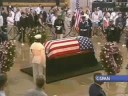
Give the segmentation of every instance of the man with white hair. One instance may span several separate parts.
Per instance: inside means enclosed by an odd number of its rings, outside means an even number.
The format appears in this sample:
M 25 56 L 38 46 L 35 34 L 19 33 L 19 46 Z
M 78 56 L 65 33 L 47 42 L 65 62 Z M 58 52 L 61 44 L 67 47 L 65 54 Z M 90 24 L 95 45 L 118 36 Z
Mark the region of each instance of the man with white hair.
M 30 49 L 30 53 L 31 53 L 33 58 L 32 59 L 33 73 L 34 83 L 36 83 L 36 78 L 41 75 L 46 79 L 45 74 L 46 62 L 45 49 L 43 45 L 40 43 L 42 42 L 40 42 L 42 37 L 41 34 L 37 34 L 36 36 L 35 34 L 35 42 L 31 45 Z

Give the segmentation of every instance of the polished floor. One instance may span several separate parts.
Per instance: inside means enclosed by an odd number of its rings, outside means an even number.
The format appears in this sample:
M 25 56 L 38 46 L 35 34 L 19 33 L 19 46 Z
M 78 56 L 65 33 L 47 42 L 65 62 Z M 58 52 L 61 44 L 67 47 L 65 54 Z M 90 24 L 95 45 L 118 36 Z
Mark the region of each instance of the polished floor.
M 15 63 L 10 72 L 6 73 L 8 74 L 8 83 L 6 88 L 7 96 L 24 96 L 25 92 L 29 89 L 34 87 L 33 80 L 33 78 L 21 72 L 20 73 L 20 69 L 26 67 L 31 66 L 29 62 L 29 47 L 27 44 L 23 45 L 22 45 L 17 42 L 16 41 L 17 49 L 17 54 Z M 45 90 L 48 95 L 49 96 L 89 96 L 88 94 L 88 90 L 91 83 L 93 83 L 93 78 L 92 80 L 93 73 L 88 73 L 90 74 L 86 74 L 71 78 L 56 82 L 48 84 L 45 85 Z M 103 87 L 108 96 L 128 96 L 128 84 L 126 83 L 107 83 L 103 85 Z M 123 64 L 123 68 L 122 68 L 120 73 L 118 74 L 127 75 L 128 73 L 128 69 L 125 69 L 126 65 L 128 61 L 128 57 L 126 48 L 121 45 L 124 43 L 124 37 L 122 37 L 121 41 L 122 42 L 117 45 L 121 48 L 119 49 L 121 49 L 124 61 Z M 99 61 L 99 57 L 100 47 L 104 44 L 104 40 L 101 38 L 95 37 L 94 36 L 92 40 L 95 47 L 96 56 Z M 104 71 L 100 71 L 104 74 L 106 73 Z

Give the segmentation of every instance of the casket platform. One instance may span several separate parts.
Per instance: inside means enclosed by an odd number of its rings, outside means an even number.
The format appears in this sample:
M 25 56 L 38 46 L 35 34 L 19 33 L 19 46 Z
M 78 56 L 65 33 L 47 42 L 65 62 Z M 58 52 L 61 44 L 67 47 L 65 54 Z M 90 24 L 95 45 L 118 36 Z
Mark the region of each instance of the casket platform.
M 46 71 L 46 75 L 47 83 L 48 83 L 64 79 L 72 77 L 83 74 L 99 70 L 101 67 L 98 62 L 96 58 L 95 57 L 94 48 L 93 50 L 93 45 L 89 38 L 85 37 L 78 36 L 80 37 L 68 38 L 67 38 L 59 40 L 54 40 L 48 41 L 44 44 L 46 52 L 47 58 Z
M 80 37 L 66 38 L 62 39 L 54 40 L 47 41 L 44 45 L 45 47 L 47 59 L 46 64 L 46 82 L 49 83 L 61 80 L 68 78 L 69 78 L 80 75 L 92 72 L 102 69 L 100 65 L 95 57 L 95 53 L 93 47 L 93 45 L 89 38 L 85 37 L 78 36 Z M 20 70 L 32 76 L 32 68 L 25 68 L 23 69 Z

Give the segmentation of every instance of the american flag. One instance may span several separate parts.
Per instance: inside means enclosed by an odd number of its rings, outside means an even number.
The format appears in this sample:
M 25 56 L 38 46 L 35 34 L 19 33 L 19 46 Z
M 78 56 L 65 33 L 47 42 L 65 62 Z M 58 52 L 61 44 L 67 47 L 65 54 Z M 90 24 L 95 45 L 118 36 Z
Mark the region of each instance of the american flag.
M 82 51 L 82 52 L 85 51 L 83 52 L 88 52 L 89 49 L 89 51 L 91 50 L 92 52 L 93 46 L 90 40 L 88 39 L 90 38 L 84 37 L 80 36 L 82 37 L 68 38 L 67 40 L 67 38 L 59 40 L 54 40 L 48 41 L 44 44 L 47 57 L 51 59 L 54 58 L 58 58 L 62 57 L 69 56 L 73 55 L 78 54 Z
M 93 45 L 91 41 L 88 37 L 79 36 L 78 38 L 77 38 L 80 45 L 80 51 L 93 50 Z
M 79 42 L 75 39 L 73 38 L 69 38 L 71 39 L 66 39 L 58 40 L 48 41 L 44 44 L 47 57 L 50 58 L 54 58 L 61 57 L 76 53 L 80 52 Z
M 75 28 L 77 31 L 81 17 L 81 14 L 79 8 L 80 10 L 79 5 L 79 0 L 76 0 L 76 8 L 75 21 Z

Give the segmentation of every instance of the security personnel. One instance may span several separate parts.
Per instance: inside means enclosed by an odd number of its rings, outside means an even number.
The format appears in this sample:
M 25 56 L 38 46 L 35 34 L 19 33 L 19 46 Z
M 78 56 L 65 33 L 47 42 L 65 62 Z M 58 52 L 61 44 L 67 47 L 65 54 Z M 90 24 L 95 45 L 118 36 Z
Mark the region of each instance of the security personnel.
M 116 34 L 117 28 L 113 23 L 113 20 L 110 20 L 109 26 L 107 28 L 105 34 L 106 32 L 106 36 L 107 42 L 117 42 L 117 38 L 116 40 L 117 37 L 116 36 L 117 32 Z
M 89 35 L 90 29 L 89 31 L 90 28 L 89 23 L 85 16 L 83 14 L 82 19 L 82 20 L 79 25 L 79 35 L 82 36 L 89 37 Z
M 55 21 L 54 25 L 55 29 L 55 32 L 57 36 L 57 39 L 62 39 L 63 37 L 63 32 L 64 26 L 64 22 L 61 17 L 60 14 Z

